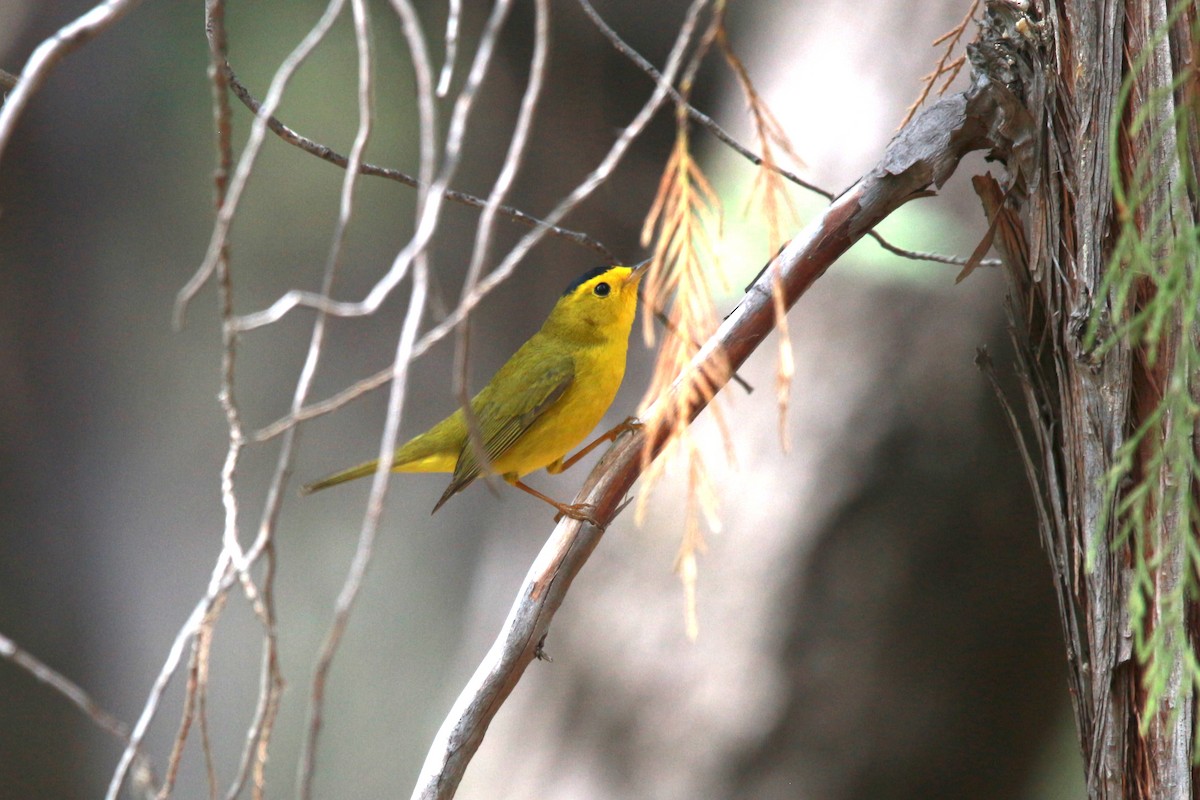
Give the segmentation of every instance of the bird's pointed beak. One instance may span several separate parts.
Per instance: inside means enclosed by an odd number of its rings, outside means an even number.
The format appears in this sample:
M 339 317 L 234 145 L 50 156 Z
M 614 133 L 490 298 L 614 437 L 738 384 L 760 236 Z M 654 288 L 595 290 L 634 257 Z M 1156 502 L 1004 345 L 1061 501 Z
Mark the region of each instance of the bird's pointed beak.
M 634 266 L 624 280 L 624 284 L 638 284 L 648 270 L 653 258 L 644 261 Z

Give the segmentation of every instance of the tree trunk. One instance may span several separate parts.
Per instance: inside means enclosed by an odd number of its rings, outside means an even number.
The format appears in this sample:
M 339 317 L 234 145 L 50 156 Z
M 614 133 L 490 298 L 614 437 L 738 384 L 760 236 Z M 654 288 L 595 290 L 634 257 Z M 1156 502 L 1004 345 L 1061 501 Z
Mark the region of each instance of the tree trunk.
M 1191 656 L 1197 628 L 1193 600 L 1184 585 L 1196 564 L 1187 557 L 1196 504 L 1194 432 L 1195 349 L 1194 288 L 1163 302 L 1174 289 L 1163 281 L 1173 264 L 1183 286 L 1195 287 L 1196 260 L 1179 241 L 1194 242 L 1197 220 L 1191 176 L 1197 162 L 1193 120 L 1180 109 L 1195 108 L 1196 7 L 1153 0 L 1108 4 L 1052 0 L 1028 12 L 1039 17 L 1009 20 L 1013 46 L 992 63 L 1032 115 L 1032 146 L 1009 166 L 1014 183 L 995 229 L 1010 272 L 1012 324 L 1027 408 L 1034 424 L 1031 473 L 1037 474 L 1043 539 L 1054 573 L 1068 652 L 1070 678 L 1089 795 L 1094 798 L 1188 798 L 1197 796 L 1191 759 L 1195 700 Z M 1137 325 L 1138 313 L 1161 308 L 1163 324 L 1156 332 Z M 993 210 L 1005 202 L 999 185 L 985 181 L 981 195 Z M 1181 459 L 1170 454 L 1181 436 L 1188 441 Z

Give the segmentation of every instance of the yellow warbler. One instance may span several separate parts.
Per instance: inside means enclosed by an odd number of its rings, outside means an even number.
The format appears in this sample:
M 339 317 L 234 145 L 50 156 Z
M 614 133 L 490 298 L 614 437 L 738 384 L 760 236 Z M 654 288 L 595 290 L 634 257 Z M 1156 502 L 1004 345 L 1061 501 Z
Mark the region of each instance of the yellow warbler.
M 524 343 L 469 403 L 479 434 L 478 444 L 471 441 L 462 408 L 396 450 L 390 469 L 399 472 L 453 472 L 452 480 L 433 511 L 482 474 L 499 474 L 504 480 L 554 506 L 560 514 L 591 521 L 589 506 L 559 503 L 520 481 L 523 476 L 544 467 L 550 474 L 563 471 L 601 442 L 608 441 L 631 426 L 631 419 L 610 430 L 569 459 L 563 458 L 597 426 L 614 399 L 625 372 L 627 344 L 637 305 L 637 288 L 649 262 L 635 268 L 612 266 L 590 270 L 567 287 L 540 330 Z M 330 475 L 303 488 L 305 494 L 376 472 L 377 459 Z

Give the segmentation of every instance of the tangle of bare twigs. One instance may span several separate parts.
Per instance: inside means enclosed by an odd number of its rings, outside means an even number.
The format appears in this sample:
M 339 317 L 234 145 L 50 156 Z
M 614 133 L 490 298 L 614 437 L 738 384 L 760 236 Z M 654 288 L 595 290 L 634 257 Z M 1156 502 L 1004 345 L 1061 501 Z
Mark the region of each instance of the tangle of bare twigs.
M 763 170 L 831 198 L 778 165 L 770 147 L 783 141 L 769 134 L 771 121 L 717 23 L 707 31 L 698 54 L 683 68 L 705 0 L 693 1 L 662 73 L 621 41 L 585 0 L 579 2 L 605 35 L 652 78 L 655 89 L 638 114 L 623 129 L 605 159 L 543 220 L 501 203 L 519 165 L 545 62 L 535 56 L 525 104 L 495 188 L 487 201 L 447 189 L 459 160 L 465 124 L 510 3 L 497 2 L 455 105 L 441 153 L 436 149 L 434 96 L 447 94 L 453 78 L 460 3 L 453 0 L 445 35 L 447 54 L 437 86 L 416 11 L 408 0 L 390 0 L 406 36 L 418 87 L 421 145 L 419 178 L 362 161 L 373 122 L 370 25 L 366 0 L 350 0 L 359 59 L 359 129 L 348 157 L 300 135 L 273 116 L 291 77 L 343 13 L 347 0 L 331 0 L 317 23 L 278 68 L 262 104 L 253 98 L 228 67 L 222 0 L 206 0 L 217 165 L 214 188 L 216 219 L 205 259 L 178 296 L 177 313 L 180 319 L 198 290 L 210 280 L 216 284 L 221 335 L 220 403 L 228 428 L 227 450 L 220 476 L 222 509 L 221 546 L 204 594 L 178 630 L 132 730 L 98 707 L 81 689 L 0 636 L 0 654 L 55 689 L 126 745 L 107 789 L 115 799 L 133 769 L 135 788 L 154 787 L 141 745 L 167 687 L 186 661 L 187 688 L 161 794 L 172 791 L 190 729 L 198 722 L 210 793 L 218 794 L 206 710 L 210 650 L 215 627 L 231 595 L 244 596 L 263 629 L 258 699 L 228 796 L 236 797 L 249 782 L 256 797 L 263 795 L 265 766 L 283 684 L 278 662 L 274 602 L 274 536 L 293 458 L 295 423 L 334 409 L 369 389 L 392 383 L 386 420 L 379 444 L 381 468 L 375 473 L 355 552 L 315 664 L 304 748 L 297 766 L 300 797 L 310 797 L 321 727 L 325 683 L 372 555 L 388 483 L 387 456 L 396 447 L 409 364 L 435 342 L 466 324 L 472 310 L 497 285 L 508 278 L 524 255 L 547 234 L 571 240 L 616 261 L 600 241 L 557 224 L 605 180 L 664 102 L 673 98 L 680 118 L 695 121 Z M 331 240 L 320 292 L 288 292 L 267 310 L 241 317 L 234 315 L 234 275 L 229 262 L 229 229 L 268 129 L 306 151 L 345 169 L 337 227 Z M 416 233 L 365 299 L 357 303 L 334 302 L 332 292 L 359 175 L 377 175 L 418 189 Z M 289 416 L 248 437 L 235 394 L 238 339 L 244 332 L 274 322 L 299 305 L 316 309 L 307 357 L 294 390 Z M 327 400 L 306 403 L 320 355 L 327 314 L 370 314 L 404 279 L 412 280 L 412 293 L 391 366 Z M 444 199 L 484 209 L 461 304 L 429 331 L 419 332 L 430 279 L 424 255 Z M 687 101 L 687 88 L 706 47 L 717 40 L 742 83 L 758 125 L 760 156 L 745 148 Z M 37 49 L 20 76 L 0 75 L 0 85 L 13 90 L 0 113 L 1 153 L 22 110 L 55 63 L 133 8 L 138 0 L 108 0 L 73 22 Z M 710 372 L 689 372 L 664 384 L 664 394 L 687 384 L 686 401 L 669 412 L 686 424 L 731 375 L 707 340 L 715 324 L 691 325 L 703 315 L 693 313 L 677 338 L 691 342 L 685 361 L 718 366 Z M 284 437 L 255 536 L 244 545 L 236 478 L 244 447 L 278 435 Z M 659 196 L 658 217 L 668 229 L 711 199 L 706 181 L 693 167 L 685 140 L 663 176 L 683 193 Z M 490 225 L 499 213 L 533 229 L 491 272 L 485 272 Z M 250 135 L 235 166 L 227 91 L 232 91 L 256 114 Z M 799 292 L 779 274 L 772 277 L 770 307 L 778 323 Z M 447 773 L 435 750 L 451 738 L 440 733 L 421 780 L 439 782 Z M 545 54 L 549 1 L 538 0 L 537 50 Z M 961 259 L 909 252 L 879 240 L 887 249 L 906 257 L 962 264 Z M 662 239 L 661 251 L 695 246 Z M 668 278 L 662 289 L 697 276 Z M 808 245 L 801 241 L 787 251 L 792 255 Z M 681 89 L 672 85 L 682 70 Z

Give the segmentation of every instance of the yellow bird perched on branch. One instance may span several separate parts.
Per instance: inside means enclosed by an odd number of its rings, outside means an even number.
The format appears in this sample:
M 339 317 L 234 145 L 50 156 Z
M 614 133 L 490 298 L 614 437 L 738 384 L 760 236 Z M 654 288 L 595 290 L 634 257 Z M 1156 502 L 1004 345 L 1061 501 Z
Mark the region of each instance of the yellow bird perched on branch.
M 521 482 L 522 476 L 545 467 L 549 473 L 562 472 L 603 441 L 610 441 L 633 424 L 631 418 L 599 437 L 569 459 L 563 460 L 598 424 L 614 400 L 625 371 L 628 339 L 636 311 L 639 283 L 650 262 L 632 268 L 620 266 L 594 268 L 568 286 L 539 331 L 523 344 L 469 403 L 478 431 L 478 442 L 472 442 L 462 408 L 406 443 L 394 453 L 391 469 L 398 472 L 453 472 L 452 479 L 433 511 L 482 474 L 498 474 L 509 483 L 554 506 L 561 515 L 594 522 L 588 505 L 560 503 Z M 375 473 L 378 461 L 374 459 L 302 487 L 305 494 Z

